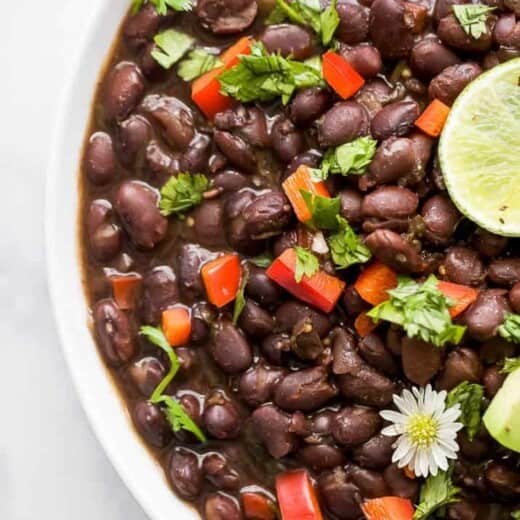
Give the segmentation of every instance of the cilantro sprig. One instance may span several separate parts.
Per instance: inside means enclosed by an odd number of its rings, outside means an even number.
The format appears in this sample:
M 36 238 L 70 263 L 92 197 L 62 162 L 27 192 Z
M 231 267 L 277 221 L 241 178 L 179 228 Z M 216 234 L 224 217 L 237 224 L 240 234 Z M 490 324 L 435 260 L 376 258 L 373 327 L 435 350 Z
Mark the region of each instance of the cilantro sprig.
M 311 277 L 319 271 L 320 265 L 317 257 L 313 253 L 306 249 L 298 246 L 294 247 L 296 254 L 296 260 L 295 279 L 297 283 L 301 282 L 304 276 Z
M 180 173 L 176 176 L 172 176 L 162 188 L 159 206 L 162 215 L 167 216 L 174 214 L 182 216 L 185 212 L 198 205 L 203 201 L 203 193 L 209 189 L 209 181 L 206 176 L 199 174 L 192 175 L 187 173 Z
M 420 501 L 413 516 L 413 520 L 427 520 L 439 509 L 447 505 L 458 501 L 459 488 L 453 485 L 451 476 L 452 470 L 450 469 L 445 472 L 439 471 L 436 476 L 429 476 L 422 487 L 420 495 Z
M 498 334 L 503 338 L 510 342 L 515 343 L 520 343 L 520 315 L 516 314 L 508 313 L 505 317 L 503 324 L 498 328 Z
M 305 190 L 299 190 L 308 208 L 311 215 L 311 220 L 306 224 L 310 227 L 317 229 L 335 230 L 338 227 L 337 216 L 340 210 L 341 202 L 339 197 L 330 198 L 317 195 Z
M 194 44 L 194 38 L 173 29 L 169 29 L 156 35 L 154 39 L 156 46 L 151 53 L 152 57 L 165 69 L 169 69 L 183 57 Z
M 348 221 L 339 215 L 337 215 L 338 231 L 330 236 L 327 241 L 330 249 L 332 258 L 337 269 L 345 269 L 355 264 L 367 262 L 372 256 L 370 250 L 365 246 L 360 238 L 348 223 Z
M 509 374 L 514 372 L 518 369 L 520 369 L 520 357 L 515 357 L 517 358 L 506 358 L 504 361 L 504 365 L 502 369 L 501 370 L 502 373 Z
M 242 102 L 263 101 L 270 101 L 281 96 L 283 104 L 287 104 L 296 90 L 308 87 L 313 87 L 321 85 L 323 81 L 320 71 L 316 70 L 313 66 L 274 54 L 269 54 L 262 43 L 258 42 L 251 46 L 251 55 L 240 55 L 238 64 L 218 76 L 221 86 L 221 92 Z
M 177 75 L 182 79 L 187 82 L 195 79 L 210 71 L 220 67 L 223 65 L 219 58 L 203 49 L 195 49 L 189 53 L 187 57 L 179 63 Z
M 193 0 L 133 0 L 132 5 L 132 14 L 136 14 L 146 3 L 150 2 L 155 6 L 157 13 L 163 16 L 167 14 L 168 7 L 176 11 L 191 11 L 193 8 Z
M 322 177 L 326 178 L 331 174 L 340 174 L 344 176 L 351 175 L 360 175 L 364 173 L 374 157 L 377 145 L 377 141 L 370 137 L 360 137 L 351 142 L 342 145 L 338 147 L 329 149 L 325 155 L 321 165 Z
M 484 395 L 484 389 L 482 385 L 464 381 L 451 390 L 448 394 L 446 403 L 447 407 L 451 407 L 459 403 L 461 411 L 460 422 L 465 426 L 469 440 L 472 441 L 479 430 L 481 422 L 482 410 L 482 403 Z
M 319 0 L 295 0 L 290 3 L 284 0 L 277 0 L 275 8 L 271 12 L 267 20 L 267 24 L 278 24 L 288 20 L 294 23 L 312 28 L 315 33 L 319 36 L 323 45 L 326 46 L 330 44 L 340 22 L 340 18 L 336 8 L 337 6 L 337 0 L 332 0 L 329 6 L 323 11 Z
M 450 315 L 449 310 L 451 303 L 438 289 L 438 280 L 434 275 L 430 275 L 424 283 L 420 284 L 406 276 L 399 276 L 398 281 L 398 287 L 388 291 L 390 299 L 375 307 L 366 314 L 374 320 L 382 320 L 397 324 L 403 327 L 409 337 L 416 337 L 424 341 L 432 343 L 440 347 L 447 343 L 458 344 L 465 333 L 466 327 L 453 324 Z
M 234 304 L 233 317 L 233 323 L 237 323 L 240 316 L 245 307 L 246 303 L 245 294 L 245 290 L 249 276 L 247 271 L 244 268 L 238 292 L 237 292 Z
M 479 39 L 487 30 L 486 22 L 488 13 L 492 12 L 496 8 L 480 4 L 464 4 L 460 5 L 453 5 L 452 7 L 454 14 L 463 30 L 470 36 L 475 39 Z
M 265 253 L 255 257 L 249 258 L 249 262 L 256 266 L 261 268 L 265 268 L 269 267 L 272 263 L 273 261 L 273 257 L 269 253 Z
M 171 396 L 163 395 L 167 388 L 176 375 L 180 368 L 180 362 L 174 350 L 169 343 L 166 337 L 161 329 L 157 327 L 147 326 L 140 327 L 139 333 L 147 339 L 151 343 L 162 349 L 167 355 L 170 361 L 170 368 L 165 376 L 155 389 L 150 398 L 151 403 L 159 405 L 163 405 L 162 410 L 172 429 L 176 432 L 182 429 L 192 432 L 201 442 L 205 442 L 206 438 L 204 434 L 187 413 L 179 402 Z

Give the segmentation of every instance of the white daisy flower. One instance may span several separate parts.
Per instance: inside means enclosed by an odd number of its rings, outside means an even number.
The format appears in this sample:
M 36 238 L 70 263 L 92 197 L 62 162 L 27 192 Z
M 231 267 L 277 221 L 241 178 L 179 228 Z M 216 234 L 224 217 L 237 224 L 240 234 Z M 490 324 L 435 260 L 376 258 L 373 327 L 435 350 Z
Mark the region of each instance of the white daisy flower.
M 459 447 L 456 441 L 457 432 L 463 428 L 462 424 L 456 420 L 461 416 L 460 404 L 446 409 L 447 391 L 435 392 L 430 385 L 425 388 L 413 388 L 411 392 L 405 389 L 401 395 L 394 395 L 393 400 L 399 411 L 387 410 L 379 412 L 382 418 L 394 424 L 383 429 L 382 433 L 387 436 L 399 436 L 393 446 L 394 450 L 392 462 L 397 463 L 400 468 L 408 466 L 419 477 L 426 477 L 430 474 L 436 476 L 439 470 L 446 471 L 448 467 L 448 459 L 456 459 Z

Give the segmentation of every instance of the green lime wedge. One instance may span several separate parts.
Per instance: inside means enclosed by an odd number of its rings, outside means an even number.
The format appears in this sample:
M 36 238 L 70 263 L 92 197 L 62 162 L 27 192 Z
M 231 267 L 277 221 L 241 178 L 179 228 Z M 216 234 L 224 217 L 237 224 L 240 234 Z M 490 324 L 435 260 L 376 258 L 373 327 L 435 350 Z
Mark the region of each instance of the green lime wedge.
M 481 75 L 462 92 L 453 105 L 441 136 L 438 153 L 445 182 L 452 199 L 462 213 L 480 226 L 496 234 L 507 236 L 520 236 L 520 57 L 500 65 Z

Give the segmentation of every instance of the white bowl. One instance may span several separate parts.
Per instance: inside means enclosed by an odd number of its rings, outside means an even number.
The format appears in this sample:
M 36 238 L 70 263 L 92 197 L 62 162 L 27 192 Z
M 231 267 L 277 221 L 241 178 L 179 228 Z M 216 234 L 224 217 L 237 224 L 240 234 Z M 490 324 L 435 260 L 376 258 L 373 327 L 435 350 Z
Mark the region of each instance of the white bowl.
M 81 151 L 90 116 L 91 105 L 99 75 L 123 16 L 130 4 L 130 0 L 101 0 L 92 2 L 93 10 L 80 58 L 70 80 L 59 116 L 47 174 L 46 213 L 45 218 L 48 277 L 51 297 L 64 354 L 81 402 L 96 434 L 112 463 L 127 486 L 150 517 L 155 520 L 194 520 L 199 517 L 192 508 L 177 498 L 168 486 L 163 471 L 146 449 L 134 431 L 121 400 L 101 360 L 87 325 L 89 316 L 82 286 L 82 276 L 79 253 L 78 219 L 79 203 L 79 168 Z

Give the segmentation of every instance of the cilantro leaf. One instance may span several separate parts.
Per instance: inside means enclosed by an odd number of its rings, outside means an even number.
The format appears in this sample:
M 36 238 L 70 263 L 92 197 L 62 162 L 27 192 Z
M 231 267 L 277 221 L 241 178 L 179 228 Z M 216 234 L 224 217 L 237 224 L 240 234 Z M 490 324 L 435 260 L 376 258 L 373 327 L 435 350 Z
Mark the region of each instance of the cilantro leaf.
M 459 344 L 465 332 L 466 327 L 453 324 L 449 313 L 450 301 L 438 290 L 438 279 L 432 274 L 423 284 L 419 284 L 407 276 L 399 276 L 398 281 L 398 288 L 388 291 L 390 299 L 375 307 L 366 314 L 374 320 L 383 320 L 398 324 L 404 328 L 409 337 L 417 337 L 426 342 L 430 342 L 440 347 L 447 343 Z
M 452 7 L 454 14 L 462 28 L 467 34 L 475 39 L 479 39 L 487 30 L 486 22 L 488 13 L 493 11 L 495 8 L 480 4 L 464 4 L 460 5 L 453 5 Z
M 333 260 L 337 269 L 345 269 L 352 265 L 367 262 L 372 256 L 370 250 L 365 246 L 360 238 L 354 231 L 348 223 L 346 219 L 338 215 L 337 220 L 339 226 L 339 230 L 328 238 L 328 242 Z
M 338 224 L 337 217 L 340 210 L 341 202 L 339 197 L 331 198 L 320 196 L 304 190 L 299 190 L 312 216 L 311 221 L 307 223 L 312 227 L 320 229 L 326 229 L 333 230 L 337 228 Z
M 222 66 L 223 64 L 218 57 L 213 55 L 202 49 L 195 49 L 188 54 L 188 57 L 179 63 L 178 72 L 177 71 L 178 76 L 186 82 L 191 81 L 214 69 Z
M 139 334 L 144 336 L 148 341 L 162 349 L 168 356 L 170 361 L 170 369 L 163 379 L 158 385 L 150 398 L 151 403 L 157 403 L 166 389 L 169 385 L 176 375 L 180 367 L 180 362 L 174 350 L 169 343 L 161 329 L 157 327 L 148 326 L 144 326 L 140 328 Z
M 511 517 L 515 520 L 520 520 L 520 509 L 511 513 Z
M 136 14 L 148 1 L 154 5 L 158 14 L 162 15 L 166 15 L 168 7 L 176 11 L 191 11 L 193 8 L 193 0 L 133 0 L 132 7 L 132 14 Z
M 173 29 L 169 29 L 156 35 L 154 39 L 157 48 L 153 49 L 151 53 L 152 57 L 165 69 L 169 69 L 182 58 L 187 51 L 193 46 L 194 40 L 192 37 Z
M 159 205 L 162 215 L 168 216 L 174 213 L 181 215 L 195 206 L 201 203 L 203 199 L 203 194 L 209 187 L 209 180 L 203 175 L 199 174 L 191 175 L 187 173 L 179 173 L 177 177 L 173 176 L 170 179 L 161 189 L 161 199 Z
M 457 404 L 460 404 L 461 414 L 459 421 L 466 427 L 469 440 L 472 441 L 474 437 L 479 431 L 481 420 L 482 402 L 484 395 L 484 389 L 482 385 L 464 381 L 451 390 L 448 394 L 446 403 L 447 407 L 451 407 Z
M 508 313 L 505 318 L 504 322 L 498 329 L 499 335 L 508 341 L 514 343 L 520 343 L 520 315 L 516 314 Z
M 297 89 L 321 85 L 323 81 L 321 71 L 317 71 L 313 66 L 274 54 L 269 54 L 262 43 L 258 42 L 251 46 L 251 55 L 241 55 L 238 64 L 218 76 L 221 86 L 221 92 L 242 102 L 263 101 L 270 101 L 281 95 L 283 104 L 287 104 Z
M 359 175 L 365 173 L 366 169 L 373 159 L 376 149 L 377 141 L 369 137 L 360 137 L 353 141 L 327 151 L 321 166 L 322 171 L 324 171 L 327 177 L 329 173 L 336 174 L 340 174 L 346 176 L 350 174 Z
M 245 289 L 248 279 L 248 273 L 244 270 L 243 273 L 238 292 L 237 292 L 234 304 L 233 319 L 233 323 L 236 324 L 246 304 L 245 295 Z
M 271 12 L 266 21 L 267 25 L 274 24 L 279 24 L 287 20 L 296 24 L 309 27 L 318 35 L 319 35 L 324 46 L 328 46 L 331 42 L 335 32 L 340 22 L 340 18 L 336 8 L 337 0 L 332 0 L 329 6 L 324 11 L 319 0 L 294 0 L 290 3 L 285 0 L 277 0 L 275 8 Z
M 501 371 L 503 373 L 508 374 L 513 372 L 520 368 L 520 357 L 515 357 L 517 358 L 506 358 L 504 361 L 504 365 Z
M 428 520 L 432 514 L 440 508 L 447 505 L 458 501 L 459 488 L 454 486 L 451 477 L 452 469 L 445 472 L 439 471 L 436 476 L 429 476 L 426 480 L 421 489 L 420 498 L 420 502 L 413 516 L 413 520 Z
M 186 412 L 181 404 L 175 399 L 169 396 L 161 396 L 156 402 L 164 405 L 163 412 L 174 432 L 180 431 L 182 429 L 191 432 L 202 442 L 206 442 L 206 437 L 202 431 Z
M 249 262 L 258 267 L 265 268 L 269 267 L 272 264 L 273 260 L 272 256 L 270 254 L 264 253 L 266 254 L 259 255 L 248 260 Z
M 304 276 L 311 277 L 319 271 L 320 265 L 318 260 L 316 256 L 308 250 L 298 246 L 295 246 L 294 249 L 296 253 L 296 262 L 295 279 L 297 283 L 301 282 Z

